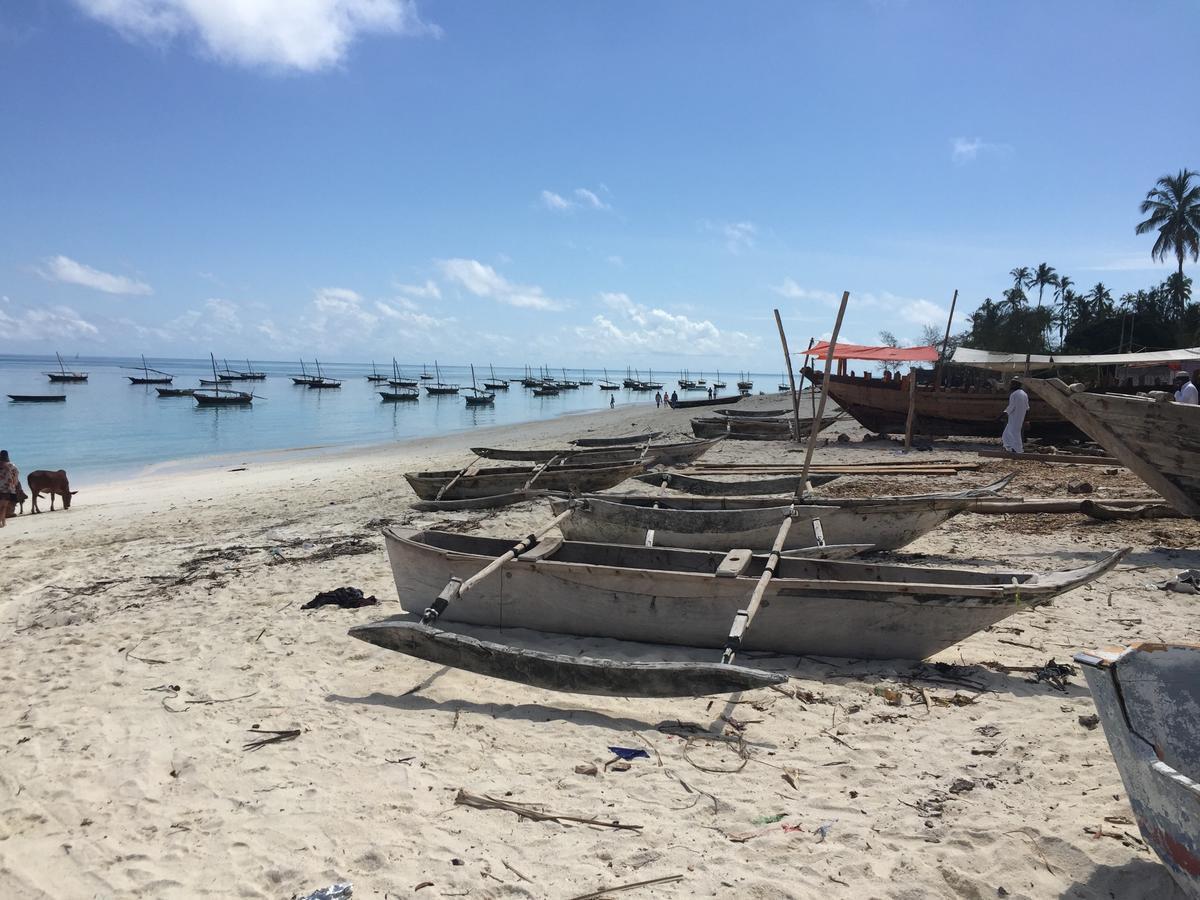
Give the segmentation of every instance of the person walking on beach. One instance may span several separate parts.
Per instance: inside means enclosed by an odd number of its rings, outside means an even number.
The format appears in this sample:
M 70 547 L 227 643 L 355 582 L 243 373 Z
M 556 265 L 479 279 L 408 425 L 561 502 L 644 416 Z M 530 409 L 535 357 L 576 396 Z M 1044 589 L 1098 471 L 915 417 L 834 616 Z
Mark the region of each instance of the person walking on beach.
M 1192 382 L 1191 377 L 1187 372 L 1181 371 L 1175 377 L 1175 385 L 1177 389 L 1174 395 L 1175 402 L 1194 405 L 1200 405 L 1200 392 Z
M 616 398 L 611 395 L 610 396 L 610 409 L 614 409 L 615 407 L 615 399 Z
M 1030 405 L 1029 397 L 1022 387 L 1019 379 L 1014 377 L 1010 382 L 1009 404 L 1002 416 L 1007 416 L 1007 423 L 1002 436 L 1003 448 L 1013 453 L 1019 454 L 1023 452 L 1023 441 L 1022 434 L 1024 421 Z
M 678 398 L 676 391 L 672 391 L 669 403 L 671 408 L 675 408 Z
M 661 391 L 656 391 L 655 398 L 656 408 L 660 408 L 662 404 L 663 397 Z
M 20 485 L 19 472 L 16 466 L 11 463 L 8 450 L 0 450 L 0 527 L 5 527 L 6 519 L 12 510 L 14 510 L 20 496 Z

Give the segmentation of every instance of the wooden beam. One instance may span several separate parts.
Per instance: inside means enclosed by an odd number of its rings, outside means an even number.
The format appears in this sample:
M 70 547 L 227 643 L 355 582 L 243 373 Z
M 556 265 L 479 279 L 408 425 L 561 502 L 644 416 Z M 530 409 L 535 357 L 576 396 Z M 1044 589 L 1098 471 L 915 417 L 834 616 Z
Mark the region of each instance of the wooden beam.
M 916 373 L 916 368 L 910 367 L 909 378 L 909 392 L 905 434 L 904 448 L 906 452 L 911 450 L 914 423 L 915 419 Z
M 794 439 L 796 443 L 801 443 L 799 405 L 799 399 L 796 389 L 795 380 L 786 337 L 778 308 L 774 309 L 774 315 L 781 341 L 790 388 L 794 419 Z
M 1016 461 L 1020 460 L 1067 464 L 1115 466 L 1124 466 L 1117 457 L 1092 455 L 1063 453 L 1059 454 L 1037 453 L 1026 453 L 1016 454 L 1003 450 L 979 450 L 976 454 L 981 457 L 1010 459 Z
M 834 351 L 844 316 L 849 296 L 849 291 L 844 291 L 842 296 L 838 313 L 827 349 L 821 395 L 817 411 L 813 418 L 814 426 L 812 437 L 808 442 L 802 472 L 802 481 L 807 479 L 810 469 L 820 422 L 823 417 L 828 395 L 827 387 L 829 380 Z
M 941 350 L 937 364 L 934 379 L 934 391 L 942 390 L 942 372 L 948 344 L 957 298 L 958 290 L 955 289 L 953 296 Z

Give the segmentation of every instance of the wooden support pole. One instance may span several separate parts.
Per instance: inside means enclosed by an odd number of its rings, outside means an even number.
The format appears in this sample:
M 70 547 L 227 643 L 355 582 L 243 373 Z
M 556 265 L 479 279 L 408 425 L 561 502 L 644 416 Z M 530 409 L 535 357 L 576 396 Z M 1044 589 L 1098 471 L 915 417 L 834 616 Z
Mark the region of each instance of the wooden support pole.
M 944 337 L 938 361 L 934 378 L 934 391 L 942 390 L 942 378 L 943 366 L 946 355 L 951 328 L 956 305 L 958 290 L 955 289 L 953 296 Z
M 914 424 L 915 420 L 915 407 L 916 385 L 916 368 L 910 367 L 909 378 L 909 392 L 904 447 L 906 452 L 911 449 Z
M 849 291 L 844 291 L 842 296 L 838 313 L 827 349 L 821 391 L 821 396 L 816 414 L 813 418 L 813 427 L 807 446 L 801 476 L 801 484 L 807 481 L 817 437 L 819 433 L 828 395 L 828 385 L 834 352 L 842 324 L 849 296 Z
M 799 399 L 796 389 L 795 380 L 786 337 L 778 308 L 774 309 L 774 315 L 781 341 L 790 388 L 794 420 L 793 430 L 795 443 L 801 442 L 799 408 Z

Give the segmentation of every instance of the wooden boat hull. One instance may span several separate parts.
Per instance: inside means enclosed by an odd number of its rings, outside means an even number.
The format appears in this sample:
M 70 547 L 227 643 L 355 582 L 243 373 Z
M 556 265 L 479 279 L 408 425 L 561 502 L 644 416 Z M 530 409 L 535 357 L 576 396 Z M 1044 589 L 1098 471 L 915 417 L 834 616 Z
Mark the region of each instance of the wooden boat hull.
M 451 471 L 407 473 L 405 477 L 420 500 L 458 500 L 489 497 L 521 491 L 534 474 L 534 469 L 525 467 L 494 467 L 455 479 L 459 472 Z M 644 470 L 646 465 L 640 462 L 620 465 L 572 465 L 548 467 L 536 478 L 535 485 L 540 490 L 555 490 L 576 493 L 600 490 L 611 487 Z M 442 487 L 454 480 L 454 484 L 441 498 L 437 496 Z
M 604 447 L 644 443 L 648 442 L 661 435 L 661 432 L 656 431 L 639 434 L 616 437 L 581 438 L 570 441 L 572 445 L 580 447 Z
M 483 384 L 484 388 L 490 390 L 508 390 L 510 385 L 506 382 L 494 382 L 484 381 Z
M 394 402 L 419 401 L 419 392 L 414 391 L 402 391 L 398 392 L 386 391 L 379 391 L 382 402 Z
M 1008 403 L 1008 392 L 967 393 L 956 391 L 937 391 L 919 387 L 914 394 L 914 433 L 931 436 L 966 436 L 999 437 L 1004 427 L 1001 416 Z M 891 387 L 879 379 L 852 378 L 845 376 L 830 376 L 827 395 L 851 416 L 871 432 L 890 434 L 905 434 L 908 409 L 908 393 L 893 382 Z M 1025 435 L 1049 440 L 1080 439 L 1084 434 L 1045 402 L 1031 396 L 1031 405 L 1026 417 Z M 814 373 L 820 383 L 820 373 Z
M 319 390 L 328 389 L 339 389 L 343 386 L 340 381 L 331 381 L 323 380 L 321 381 L 311 381 L 306 385 L 310 389 L 315 389 Z
M 88 381 L 88 375 L 81 373 L 69 373 L 65 374 L 59 373 L 46 373 L 50 382 L 55 383 L 82 383 Z
M 65 402 L 67 396 L 63 395 L 17 395 L 9 394 L 8 396 L 11 402 L 26 403 L 46 403 Z
M 179 397 L 192 397 L 195 389 L 180 388 L 182 389 L 166 388 L 157 388 L 158 397 L 168 398 Z
M 445 395 L 458 394 L 460 387 L 443 386 L 429 385 L 425 385 L 425 389 L 429 395 Z
M 130 376 L 126 376 L 132 385 L 163 385 L 170 384 L 174 381 L 172 377 L 152 378 L 145 378 Z
M 1200 899 L 1200 645 L 1138 643 L 1128 647 L 1078 654 L 1074 660 L 1081 665 L 1142 836 L 1156 852 L 1187 897 Z
M 1200 519 L 1200 406 L 1157 401 L 1147 397 L 1118 394 L 1073 393 L 1060 379 L 1025 379 L 1030 392 L 1049 404 L 1079 427 L 1162 496 L 1184 515 Z
M 390 379 L 386 382 L 393 388 L 417 388 L 419 383 L 415 380 L 407 379 Z
M 718 397 L 695 400 L 679 400 L 675 402 L 674 408 L 694 408 L 712 406 L 722 406 L 737 403 L 743 399 L 740 395 L 732 395 L 724 397 Z
M 720 551 L 743 547 L 758 552 L 768 552 L 784 519 L 791 515 L 795 518 L 784 549 L 813 545 L 816 532 L 813 520 L 819 520 L 825 541 L 836 544 L 871 544 L 874 550 L 892 550 L 908 545 L 968 508 L 969 500 L 930 500 L 886 503 L 868 507 L 845 507 L 814 505 L 784 505 L 775 499 L 775 505 L 727 509 L 700 509 L 672 508 L 671 501 L 658 498 L 658 507 L 611 501 L 600 496 L 588 497 L 586 505 L 559 527 L 568 540 L 587 542 L 644 545 L 649 531 L 653 531 L 653 543 L 658 546 Z M 553 497 L 550 502 L 555 515 L 564 511 L 571 501 Z
M 801 486 L 801 477 L 797 475 L 736 481 L 717 481 L 668 472 L 650 472 L 635 476 L 635 480 L 641 481 L 654 487 L 661 487 L 664 481 L 669 489 L 683 493 L 702 496 L 752 496 L 778 494 L 794 495 Z M 808 479 L 810 485 L 818 486 L 830 483 L 842 476 L 834 475 L 810 475 Z
M 728 416 L 723 418 L 709 417 L 692 419 L 691 424 L 693 432 L 698 438 L 710 438 L 724 436 L 731 440 L 794 440 L 793 423 L 791 419 L 781 419 L 739 418 Z M 800 419 L 800 427 L 803 436 L 811 433 L 812 419 Z M 822 418 L 819 431 L 827 428 L 837 420 L 838 416 L 827 416 Z
M 735 417 L 736 418 L 779 418 L 790 414 L 792 411 L 785 409 L 777 409 L 756 411 L 736 409 L 732 410 L 722 410 L 713 410 L 714 415 Z
M 245 394 L 214 395 L 197 390 L 192 395 L 199 406 L 248 406 L 252 404 L 253 395 Z
M 612 449 L 588 449 L 576 447 L 569 448 L 528 450 L 483 447 L 471 448 L 478 456 L 489 459 L 514 461 L 545 462 L 555 458 L 566 463 L 593 463 L 641 460 L 646 465 L 670 465 L 694 461 L 716 445 L 721 438 L 703 441 L 691 441 L 654 445 L 628 445 Z
M 1048 576 L 1017 572 L 983 573 L 836 561 L 783 558 L 766 592 L 762 609 L 742 643 L 743 650 L 869 658 L 924 659 L 1003 619 L 1096 578 L 1116 564 L 1126 551 L 1119 551 L 1089 567 Z M 765 557 L 754 557 L 743 574 L 729 577 L 715 575 L 725 554 L 661 548 L 626 547 L 544 541 L 527 554 L 507 564 L 502 575 L 487 579 L 448 606 L 442 621 L 696 647 L 723 648 L 734 614 L 743 607 L 764 567 Z M 453 576 L 465 579 L 514 545 L 512 541 L 436 532 L 404 532 L 388 527 L 383 532 L 402 608 L 420 615 Z
M 348 634 L 368 643 L 438 664 L 549 690 L 608 696 L 671 697 L 745 691 L 785 682 L 787 675 L 722 663 L 681 661 L 647 662 L 560 655 L 481 640 L 399 617 L 354 627 Z

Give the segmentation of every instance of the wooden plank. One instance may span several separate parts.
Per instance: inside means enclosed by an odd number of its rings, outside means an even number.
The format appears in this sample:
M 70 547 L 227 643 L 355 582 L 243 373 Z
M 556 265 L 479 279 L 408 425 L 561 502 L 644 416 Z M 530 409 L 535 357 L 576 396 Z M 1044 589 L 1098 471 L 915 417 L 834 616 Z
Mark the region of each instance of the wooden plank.
M 1033 461 L 1065 464 L 1123 466 L 1118 458 L 1111 456 L 1104 456 L 1066 453 L 1053 454 L 1045 453 L 1026 453 L 1016 454 L 1003 450 L 981 450 L 976 452 L 980 457 Z
M 801 430 L 799 408 L 799 398 L 796 387 L 793 369 L 786 337 L 779 311 L 776 307 L 774 314 L 781 341 L 790 388 L 794 421 L 794 439 L 798 444 L 801 439 Z

